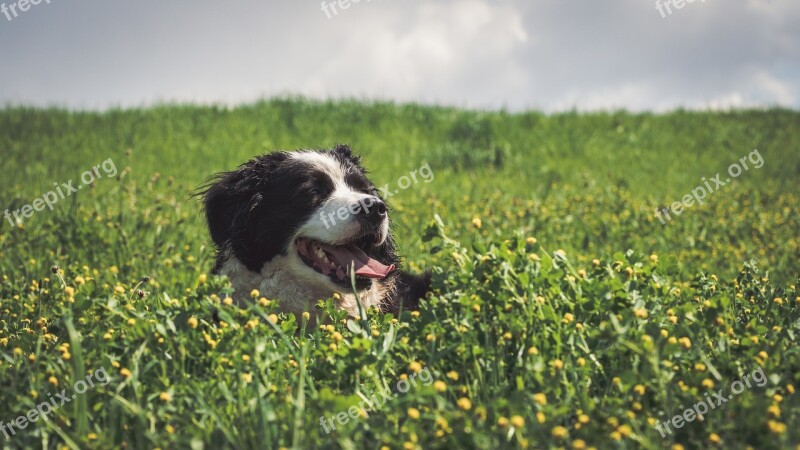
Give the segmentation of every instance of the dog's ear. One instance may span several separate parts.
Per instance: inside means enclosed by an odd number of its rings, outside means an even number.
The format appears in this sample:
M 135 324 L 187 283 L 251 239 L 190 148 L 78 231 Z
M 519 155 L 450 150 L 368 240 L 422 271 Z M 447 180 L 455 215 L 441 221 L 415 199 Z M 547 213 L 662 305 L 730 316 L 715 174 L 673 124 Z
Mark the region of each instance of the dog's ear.
M 262 199 L 260 191 L 271 183 L 270 176 L 282 162 L 289 158 L 285 152 L 276 152 L 271 154 L 258 157 L 243 164 L 233 171 L 218 174 L 207 189 L 199 194 L 204 197 L 206 217 L 212 239 L 217 246 L 221 246 L 230 240 L 240 236 L 249 230 L 250 214 L 259 204 Z
M 223 173 L 218 176 L 218 181 L 204 192 L 204 201 L 206 217 L 211 237 L 213 241 L 219 248 L 232 237 L 234 220 L 240 215 L 241 201 L 241 192 L 237 190 L 237 179 L 238 171 Z
M 349 146 L 345 144 L 339 144 L 330 152 L 341 161 L 348 161 L 355 165 L 360 166 L 360 157 L 354 154 Z

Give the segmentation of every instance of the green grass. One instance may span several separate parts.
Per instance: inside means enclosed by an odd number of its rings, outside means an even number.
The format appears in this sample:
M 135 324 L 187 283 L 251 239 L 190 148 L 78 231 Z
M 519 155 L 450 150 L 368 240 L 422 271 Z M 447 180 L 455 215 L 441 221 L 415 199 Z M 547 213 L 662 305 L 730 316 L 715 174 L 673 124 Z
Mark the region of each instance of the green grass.
M 800 404 L 794 391 L 800 380 L 799 214 L 800 112 L 788 111 L 557 114 L 489 112 L 385 103 L 315 102 L 292 97 L 230 108 L 174 106 L 92 113 L 18 108 L 0 109 L 0 211 L 19 208 L 61 184 L 110 158 L 118 171 L 12 227 L 3 217 L 0 231 L 0 403 L 5 424 L 102 368 L 110 377 L 8 439 L 0 433 L 4 447 L 133 448 L 522 448 L 662 448 L 679 442 L 689 449 L 717 444 L 726 448 L 787 448 L 800 443 Z M 331 317 L 329 328 L 305 327 L 302 317 L 274 315 L 278 298 L 240 308 L 222 303 L 228 280 L 210 276 L 213 256 L 200 205 L 190 194 L 217 171 L 230 169 L 254 155 L 277 149 L 329 147 L 348 142 L 362 157 L 376 184 L 396 186 L 400 177 L 428 163 L 436 177 L 429 183 L 417 183 L 389 198 L 395 233 L 408 268 L 433 270 L 435 292 L 417 315 L 394 318 L 370 311 L 361 319 L 347 319 L 328 300 L 322 307 Z M 691 190 L 751 152 L 758 149 L 764 161 L 663 226 L 653 214 L 655 207 L 678 201 Z M 724 389 L 761 367 L 766 379 L 662 439 L 655 426 L 705 398 L 702 393 Z M 417 372 L 416 384 L 376 410 L 327 434 L 319 417 L 333 417 L 380 391 L 397 392 Z M 222 324 L 211 321 L 212 309 L 220 308 Z

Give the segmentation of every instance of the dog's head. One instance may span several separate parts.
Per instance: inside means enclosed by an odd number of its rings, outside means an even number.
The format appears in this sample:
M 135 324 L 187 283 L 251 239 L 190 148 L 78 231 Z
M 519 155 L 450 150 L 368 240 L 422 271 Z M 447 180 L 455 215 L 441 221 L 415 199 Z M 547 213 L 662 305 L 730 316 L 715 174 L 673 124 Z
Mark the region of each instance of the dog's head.
M 332 292 L 347 290 L 351 285 L 351 272 L 355 271 L 356 287 L 360 290 L 369 288 L 373 282 L 387 277 L 395 268 L 397 261 L 394 243 L 389 231 L 388 208 L 348 146 L 339 146 L 332 150 L 321 151 L 277 152 L 255 158 L 231 172 L 222 173 L 205 193 L 206 215 L 212 239 L 221 250 L 236 258 L 253 272 L 259 272 L 264 264 L 281 255 L 285 269 L 304 282 L 324 287 Z

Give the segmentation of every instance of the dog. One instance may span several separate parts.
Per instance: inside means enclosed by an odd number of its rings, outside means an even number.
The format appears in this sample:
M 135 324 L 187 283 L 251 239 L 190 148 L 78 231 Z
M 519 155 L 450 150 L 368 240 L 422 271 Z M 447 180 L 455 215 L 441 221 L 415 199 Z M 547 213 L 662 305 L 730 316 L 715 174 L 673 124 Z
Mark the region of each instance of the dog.
M 214 273 L 228 276 L 234 288 L 234 300 L 242 303 L 254 288 L 268 298 L 277 300 L 281 311 L 289 313 L 315 312 L 313 307 L 320 299 L 335 298 L 339 307 L 355 317 L 359 316 L 359 302 L 365 310 L 373 306 L 389 313 L 417 309 L 420 301 L 430 289 L 430 273 L 415 275 L 400 269 L 401 263 L 390 228 L 389 209 L 376 188 L 368 178 L 360 160 L 346 144 L 330 150 L 279 151 L 256 157 L 232 171 L 217 174 L 200 194 L 204 197 L 205 213 L 210 234 L 217 251 Z

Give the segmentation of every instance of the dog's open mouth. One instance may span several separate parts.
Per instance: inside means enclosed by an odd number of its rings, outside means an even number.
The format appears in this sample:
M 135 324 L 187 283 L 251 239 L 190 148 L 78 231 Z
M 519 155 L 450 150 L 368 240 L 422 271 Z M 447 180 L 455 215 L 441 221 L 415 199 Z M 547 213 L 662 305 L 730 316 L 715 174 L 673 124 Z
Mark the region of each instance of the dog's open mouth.
M 322 274 L 327 276 L 343 285 L 349 285 L 351 267 L 355 271 L 357 286 L 361 287 L 371 279 L 382 279 L 389 275 L 395 268 L 394 263 L 388 266 L 369 256 L 360 248 L 354 244 L 346 245 L 331 245 L 310 238 L 300 237 L 295 240 L 298 253 L 305 264 Z

